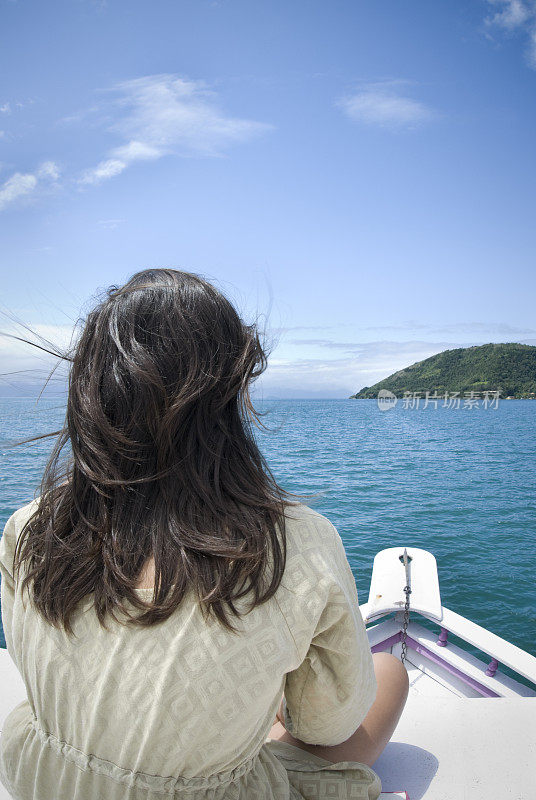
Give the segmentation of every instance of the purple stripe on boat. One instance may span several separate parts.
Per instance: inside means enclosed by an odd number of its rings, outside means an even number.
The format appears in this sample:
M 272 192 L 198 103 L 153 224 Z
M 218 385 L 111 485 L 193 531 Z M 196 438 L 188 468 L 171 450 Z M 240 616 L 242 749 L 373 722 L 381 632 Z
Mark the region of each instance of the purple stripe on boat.
M 465 683 L 470 686 L 483 696 L 488 697 L 501 697 L 498 693 L 480 683 L 454 666 L 437 654 L 407 635 L 406 641 L 407 645 L 420 654 L 425 656 L 457 677 Z M 371 648 L 371 652 L 375 653 L 384 651 L 401 641 L 401 630 L 385 640 L 375 645 Z M 493 662 L 497 663 L 494 658 L 490 664 L 488 670 L 493 667 Z M 485 674 L 489 674 L 487 670 Z
M 498 693 L 481 684 L 452 665 L 420 643 L 408 636 L 407 637 L 407 644 L 412 647 L 415 651 L 425 656 L 435 663 L 441 666 L 454 675 L 473 688 L 482 695 L 488 697 L 501 697 Z
M 389 648 L 401 640 L 401 631 L 396 633 L 387 639 L 375 645 L 371 648 L 371 652 L 374 653 L 381 652 Z

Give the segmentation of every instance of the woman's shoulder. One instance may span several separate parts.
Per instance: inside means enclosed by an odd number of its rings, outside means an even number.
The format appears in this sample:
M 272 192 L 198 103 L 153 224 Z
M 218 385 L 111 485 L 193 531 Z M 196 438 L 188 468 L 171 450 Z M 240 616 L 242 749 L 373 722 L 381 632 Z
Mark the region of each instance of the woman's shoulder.
M 303 658 L 303 647 L 311 641 L 312 630 L 328 601 L 331 592 L 335 592 L 334 596 L 339 597 L 340 589 L 347 577 L 347 571 L 351 569 L 347 564 L 343 543 L 336 529 L 327 516 L 303 504 L 290 507 L 285 515 L 287 554 L 284 576 L 277 593 L 277 602 L 291 630 Z
M 38 500 L 36 499 L 21 507 L 11 514 L 6 523 L 0 541 L 0 569 L 4 575 L 4 569 L 11 576 L 13 576 L 13 568 L 15 548 L 19 536 L 25 524 L 37 509 L 38 504 Z
M 329 519 L 318 511 L 302 503 L 298 503 L 287 507 L 285 514 L 285 529 L 292 535 L 288 538 L 299 541 L 302 546 L 306 544 L 310 547 L 332 546 L 340 536 Z
M 20 532 L 26 523 L 38 508 L 39 498 L 37 498 L 20 507 L 11 514 L 5 525 L 3 535 L 9 537 L 16 537 Z
M 32 515 L 37 509 L 39 502 L 40 498 L 38 497 L 19 507 L 16 511 L 14 511 L 10 518 L 11 519 L 18 524 L 24 524 Z

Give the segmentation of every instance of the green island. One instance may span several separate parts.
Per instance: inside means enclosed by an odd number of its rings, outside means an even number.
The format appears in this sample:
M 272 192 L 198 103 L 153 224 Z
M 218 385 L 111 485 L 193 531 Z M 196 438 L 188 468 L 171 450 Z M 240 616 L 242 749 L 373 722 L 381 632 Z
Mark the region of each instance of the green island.
M 414 393 L 438 392 L 436 394 L 473 392 L 477 395 L 486 392 L 500 392 L 500 398 L 521 399 L 536 399 L 536 346 L 516 343 L 485 344 L 485 345 L 447 350 L 398 371 L 370 387 L 364 387 L 349 399 L 375 399 L 381 389 L 388 390 L 398 397 L 403 397 L 405 392 Z

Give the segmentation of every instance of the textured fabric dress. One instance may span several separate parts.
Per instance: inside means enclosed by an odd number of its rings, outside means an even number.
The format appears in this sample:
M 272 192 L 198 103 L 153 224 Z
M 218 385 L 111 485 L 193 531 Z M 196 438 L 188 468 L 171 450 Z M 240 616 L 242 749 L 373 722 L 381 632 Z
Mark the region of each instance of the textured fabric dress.
M 109 620 L 107 632 L 98 623 L 90 595 L 80 602 L 73 619 L 74 639 L 45 622 L 13 579 L 13 557 L 16 538 L 38 502 L 34 501 L 11 515 L 0 542 L 1 606 L 7 648 L 24 680 L 28 697 L 7 716 L 0 736 L 0 778 L 15 800 L 299 800 L 316 798 L 376 800 L 381 792 L 380 779 L 371 768 L 358 762 L 328 762 L 292 745 L 268 738 L 283 694 L 286 728 L 297 738 L 309 743 L 331 745 L 343 742 L 357 729 L 374 701 L 377 688 L 372 657 L 358 603 L 356 587 L 340 536 L 328 519 L 302 503 L 287 510 L 287 562 L 283 580 L 274 597 L 234 622 L 241 634 L 228 633 L 212 616 L 206 623 L 191 593 L 167 620 L 153 627 L 134 628 Z M 236 603 L 240 610 L 250 608 L 247 596 Z M 139 589 L 150 598 L 153 590 Z

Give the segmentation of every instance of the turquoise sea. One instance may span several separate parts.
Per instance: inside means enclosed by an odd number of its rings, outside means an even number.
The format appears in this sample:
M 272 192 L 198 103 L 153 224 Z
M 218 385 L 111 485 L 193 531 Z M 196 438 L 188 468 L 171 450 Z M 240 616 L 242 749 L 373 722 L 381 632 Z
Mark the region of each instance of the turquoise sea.
M 257 405 L 270 432 L 256 431 L 257 440 L 276 479 L 286 490 L 319 494 L 316 500 L 307 502 L 331 520 L 341 534 L 356 581 L 360 602 L 366 602 L 374 554 L 381 549 L 394 546 L 418 546 L 436 555 L 443 604 L 536 655 L 535 535 L 536 531 L 536 401 L 501 401 L 497 408 L 433 408 L 405 408 L 402 403 L 387 411 L 379 411 L 376 401 L 334 400 L 266 400 Z M 39 401 L 21 398 L 0 400 L 0 523 L 2 528 L 11 513 L 34 497 L 52 440 L 14 448 L 9 446 L 14 440 L 60 428 L 65 414 L 61 400 L 50 398 Z

